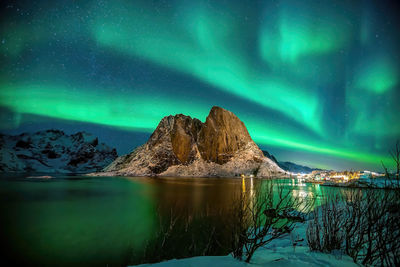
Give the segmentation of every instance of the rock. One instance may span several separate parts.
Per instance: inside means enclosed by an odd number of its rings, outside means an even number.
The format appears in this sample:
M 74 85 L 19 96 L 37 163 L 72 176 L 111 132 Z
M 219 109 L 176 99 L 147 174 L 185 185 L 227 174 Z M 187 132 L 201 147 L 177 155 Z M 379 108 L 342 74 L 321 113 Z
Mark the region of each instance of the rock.
M 243 122 L 231 112 L 219 107 L 213 107 L 210 112 L 199 134 L 199 140 L 198 145 L 201 156 L 204 160 L 222 164 L 227 163 L 234 155 L 238 151 L 244 148 L 249 143 L 253 142 Z
M 179 161 L 183 164 L 187 164 L 191 163 L 195 159 L 197 152 L 196 141 L 197 143 L 197 136 L 201 128 L 202 124 L 198 119 L 192 119 L 190 116 L 180 115 L 175 116 L 174 120 L 174 124 L 171 131 L 171 140 L 173 151 Z
M 31 143 L 29 139 L 29 141 L 21 140 L 19 140 L 15 145 L 15 147 L 25 149 L 27 149 L 31 147 Z
M 225 177 L 240 176 L 240 174 L 255 175 L 262 177 L 267 177 L 286 174 L 275 162 L 265 156 L 251 138 L 243 122 L 231 112 L 219 107 L 213 107 L 204 123 L 197 119 L 180 114 L 164 117 L 146 143 L 127 155 L 122 156 L 117 159 L 101 172 L 91 175 L 162 176 Z
M 46 131 L 40 131 L 32 134 L 28 133 L 24 133 L 16 136 L 2 135 L 0 142 L 1 146 L 0 151 L 0 171 L 5 172 L 58 172 L 65 173 L 88 172 L 99 171 L 112 162 L 117 158 L 117 152 L 104 144 L 99 144 L 98 138 L 82 131 L 72 135 L 67 135 L 63 132 L 58 130 L 48 130 Z
M 262 150 L 262 151 L 264 155 L 265 156 L 273 161 L 279 165 L 279 163 L 277 159 L 276 159 L 274 155 L 270 154 L 268 151 L 264 150 Z

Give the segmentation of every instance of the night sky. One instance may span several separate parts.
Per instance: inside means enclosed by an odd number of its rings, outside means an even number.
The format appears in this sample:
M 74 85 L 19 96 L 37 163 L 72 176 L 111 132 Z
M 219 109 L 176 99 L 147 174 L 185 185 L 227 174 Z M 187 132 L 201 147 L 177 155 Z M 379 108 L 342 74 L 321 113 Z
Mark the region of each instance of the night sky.
M 30 1 L 1 2 L 0 33 L 0 132 L 14 134 L 57 127 L 69 133 L 82 130 L 94 133 L 122 154 L 145 142 L 163 116 L 181 113 L 204 120 L 212 106 L 217 105 L 232 111 L 245 123 L 255 142 L 272 153 L 280 160 L 287 160 L 315 167 L 342 169 L 368 169 L 381 170 L 381 159 L 389 166 L 390 158 L 388 152 L 400 137 L 400 42 L 399 6 L 387 1 L 187 1 L 117 1 L 53 1 Z

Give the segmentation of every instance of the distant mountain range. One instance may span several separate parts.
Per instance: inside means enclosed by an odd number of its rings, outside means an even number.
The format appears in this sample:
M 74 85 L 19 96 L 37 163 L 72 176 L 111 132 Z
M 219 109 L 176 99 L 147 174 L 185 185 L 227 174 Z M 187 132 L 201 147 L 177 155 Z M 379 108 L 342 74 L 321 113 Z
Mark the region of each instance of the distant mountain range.
M 315 168 L 311 168 L 307 166 L 300 165 L 292 162 L 280 162 L 271 154 L 267 151 L 266 150 L 262 150 L 262 151 L 266 157 L 267 157 L 273 161 L 280 167 L 284 170 L 289 172 L 296 173 L 310 173 L 315 170 L 323 170 L 321 169 Z
M 280 162 L 269 152 L 260 150 L 251 138 L 243 122 L 231 112 L 219 107 L 213 107 L 204 123 L 197 119 L 181 114 L 167 116 L 163 118 L 147 142 L 134 150 L 130 154 L 117 157 L 117 151 L 104 144 L 99 142 L 98 138 L 86 132 L 80 132 L 70 135 L 58 130 L 49 130 L 17 135 L 0 135 L 0 172 L 87 173 L 100 172 L 92 175 L 162 176 L 215 177 L 234 177 L 242 174 L 260 177 L 284 176 L 289 172 L 297 172 L 309 173 L 316 169 L 289 162 Z
M 33 133 L 25 133 L 13 136 L 9 135 L 0 135 L 0 171 L 5 172 L 42 172 L 79 173 L 83 173 L 97 171 L 101 170 L 117 158 L 117 152 L 103 143 L 99 143 L 98 138 L 90 134 L 84 132 L 80 132 L 71 135 L 67 135 L 63 132 L 58 130 L 49 130 Z

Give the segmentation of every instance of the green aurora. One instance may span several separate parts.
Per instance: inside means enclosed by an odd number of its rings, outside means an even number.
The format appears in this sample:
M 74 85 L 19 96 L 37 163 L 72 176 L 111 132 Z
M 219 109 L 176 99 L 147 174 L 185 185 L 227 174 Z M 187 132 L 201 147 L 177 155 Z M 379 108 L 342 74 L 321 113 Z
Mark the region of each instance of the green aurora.
M 213 104 L 228 108 L 244 121 L 252 137 L 261 147 L 271 151 L 280 159 L 325 168 L 365 168 L 381 170 L 381 161 L 390 166 L 388 151 L 400 136 L 399 36 L 394 11 L 387 7 L 366 1 L 335 3 L 331 1 L 254 1 L 250 3 L 245 1 L 75 1 L 21 1 L 20 4 L 4 4 L 2 12 L 0 38 L 0 104 L 3 121 L 0 128 L 4 132 L 19 132 L 41 126 L 37 121 L 28 119 L 36 116 L 48 122 L 56 121 L 77 122 L 110 127 L 116 131 L 123 131 L 151 133 L 164 115 L 182 113 L 204 120 Z M 139 144 L 130 139 L 121 150 L 129 151 Z

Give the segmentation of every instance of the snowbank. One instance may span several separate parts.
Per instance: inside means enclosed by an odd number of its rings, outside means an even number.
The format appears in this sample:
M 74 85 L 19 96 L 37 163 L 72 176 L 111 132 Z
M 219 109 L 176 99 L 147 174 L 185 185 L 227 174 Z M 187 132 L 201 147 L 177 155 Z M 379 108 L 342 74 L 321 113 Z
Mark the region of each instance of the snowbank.
M 224 256 L 202 256 L 176 260 L 176 259 L 166 261 L 154 264 L 144 264 L 138 266 L 156 266 L 160 267 L 179 266 L 185 267 L 192 266 L 219 266 L 223 267 L 234 266 L 292 266 L 296 267 L 303 266 L 357 266 L 349 256 L 337 254 L 338 255 L 314 252 L 310 252 L 306 240 L 306 231 L 307 223 L 303 223 L 298 225 L 290 235 L 281 238 L 273 241 L 264 248 L 257 250 L 249 264 L 235 259 L 230 255 Z M 293 247 L 293 242 L 297 243 L 296 247 Z

